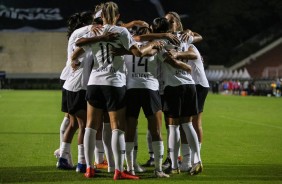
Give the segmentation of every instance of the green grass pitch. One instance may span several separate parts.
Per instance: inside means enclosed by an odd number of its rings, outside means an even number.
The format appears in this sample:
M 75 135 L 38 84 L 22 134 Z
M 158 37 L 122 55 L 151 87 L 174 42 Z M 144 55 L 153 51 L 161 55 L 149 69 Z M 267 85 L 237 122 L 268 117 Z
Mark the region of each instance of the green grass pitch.
M 173 175 L 168 179 L 154 179 L 152 172 L 153 168 L 147 168 L 148 172 L 140 174 L 142 180 L 136 181 L 112 181 L 112 174 L 103 173 L 92 179 L 87 179 L 74 171 L 63 171 L 55 168 L 56 160 L 52 153 L 59 147 L 59 127 L 64 114 L 60 110 L 61 95 L 60 91 L 24 91 L 2 90 L 0 94 L 0 183 L 89 183 L 151 183 L 160 184 L 164 182 L 168 184 L 176 183 L 282 183 L 282 98 L 268 97 L 258 97 L 226 96 L 209 94 L 206 103 L 203 119 L 204 139 L 201 152 L 204 168 L 204 172 L 196 176 L 190 176 L 185 173 Z M 139 145 L 138 160 L 142 165 L 148 158 L 146 136 L 147 123 L 142 113 L 139 118 Z M 72 144 L 73 160 L 76 161 L 77 149 L 75 136 Z M 163 125 L 163 136 L 166 146 L 166 131 Z

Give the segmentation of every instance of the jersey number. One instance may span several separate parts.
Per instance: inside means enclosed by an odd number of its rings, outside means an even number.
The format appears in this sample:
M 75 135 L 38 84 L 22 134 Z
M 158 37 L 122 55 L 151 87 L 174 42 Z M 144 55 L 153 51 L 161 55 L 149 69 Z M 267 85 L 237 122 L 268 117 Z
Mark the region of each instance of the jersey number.
M 102 62 L 104 63 L 107 58 L 108 65 L 109 64 L 111 64 L 114 58 L 114 56 L 112 55 L 110 55 L 110 47 L 114 47 L 111 43 L 107 43 L 106 46 L 106 50 L 104 48 L 102 43 L 99 43 L 100 49 L 101 47 L 102 57 Z M 106 55 L 105 56 L 105 51 L 106 51 Z
M 144 66 L 145 70 L 145 72 L 148 72 L 148 59 L 145 59 L 144 63 L 142 63 L 143 59 L 143 57 L 140 57 L 138 62 L 137 66 Z M 135 56 L 133 56 L 133 60 L 132 71 L 135 72 L 135 59 L 136 61 Z

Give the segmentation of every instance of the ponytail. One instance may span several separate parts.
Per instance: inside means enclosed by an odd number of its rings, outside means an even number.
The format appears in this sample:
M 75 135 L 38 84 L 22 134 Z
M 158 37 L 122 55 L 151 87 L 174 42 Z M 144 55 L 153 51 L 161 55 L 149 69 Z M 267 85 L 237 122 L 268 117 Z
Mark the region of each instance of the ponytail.
M 69 39 L 69 38 L 73 32 L 76 28 L 77 27 L 78 27 L 80 16 L 80 14 L 78 13 L 74 13 L 76 14 L 71 15 L 68 20 L 67 22 L 68 24 L 67 38 Z
M 111 24 L 115 24 L 116 22 L 116 18 L 119 14 L 119 9 L 116 3 L 112 2 L 108 2 L 103 5 L 102 10 L 103 17 L 106 22 L 104 23 Z

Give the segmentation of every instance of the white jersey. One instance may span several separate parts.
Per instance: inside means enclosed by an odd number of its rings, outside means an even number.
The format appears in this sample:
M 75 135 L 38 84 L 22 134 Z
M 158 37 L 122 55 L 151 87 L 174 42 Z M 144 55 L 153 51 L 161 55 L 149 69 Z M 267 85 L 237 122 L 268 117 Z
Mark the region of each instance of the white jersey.
M 137 57 L 133 55 L 125 55 L 124 57 L 127 70 L 126 81 L 126 83 L 127 89 L 136 88 L 143 88 L 150 89 L 155 91 L 159 90 L 159 84 L 157 78 L 157 65 L 156 54 L 155 56 L 147 57 Z M 140 45 L 141 47 L 141 43 L 137 43 Z
M 81 28 L 75 30 L 71 35 L 68 41 L 67 54 L 67 58 L 66 65 L 62 71 L 60 77 L 61 80 L 66 80 L 71 73 L 72 73 L 71 60 L 71 56 L 73 52 L 75 47 L 75 43 L 77 39 L 82 37 L 84 35 L 91 31 L 91 25 L 87 26 L 85 26 Z
M 74 71 L 72 70 L 71 74 L 68 77 L 63 86 L 63 88 L 69 91 L 76 92 L 81 90 L 85 90 L 87 89 L 87 85 L 89 78 L 93 61 L 92 52 L 86 52 L 79 58 L 80 64 L 79 68 Z
M 94 44 L 90 44 L 82 47 L 86 50 L 90 47 L 93 55 L 94 63 L 89 80 L 88 85 L 103 85 L 119 87 L 125 86 L 126 84 L 125 70 L 126 70 L 124 62 L 124 56 L 111 56 L 110 51 L 111 47 L 115 47 L 119 48 L 121 44 L 127 51 L 136 43 L 133 39 L 128 30 L 125 28 L 113 25 L 104 25 L 102 29 L 102 33 L 111 32 L 119 33 L 118 39 L 113 42 L 101 42 Z
M 192 77 L 195 82 L 195 84 L 198 84 L 204 87 L 209 87 L 209 84 L 205 74 L 203 62 L 200 54 L 197 48 L 192 44 L 190 44 L 189 47 L 192 47 L 197 56 L 197 59 L 195 60 L 188 60 L 188 64 L 192 67 Z
M 161 73 L 163 89 L 164 88 L 167 86 L 176 86 L 188 84 L 195 84 L 194 80 L 192 78 L 191 74 L 183 70 L 175 68 L 169 64 L 167 63 L 163 63 L 164 58 L 162 56 L 164 52 L 160 53 L 161 57 L 160 58 L 162 62 L 161 70 L 162 74 Z M 180 47 L 177 49 L 180 51 L 184 51 L 188 50 L 188 45 L 190 45 L 186 42 L 181 42 Z M 185 62 L 184 60 L 183 62 Z M 179 34 L 178 35 L 179 37 Z
M 65 66 L 62 71 L 60 77 L 60 79 L 65 81 L 68 77 L 70 74 L 72 70 L 72 66 L 71 68 L 69 61 L 67 61 Z

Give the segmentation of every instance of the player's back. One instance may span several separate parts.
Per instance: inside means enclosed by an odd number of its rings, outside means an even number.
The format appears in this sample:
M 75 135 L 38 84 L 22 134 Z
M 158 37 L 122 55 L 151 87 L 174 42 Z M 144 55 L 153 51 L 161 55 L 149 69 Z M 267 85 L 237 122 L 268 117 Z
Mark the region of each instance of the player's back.
M 93 54 L 94 62 L 94 66 L 93 66 L 90 78 L 88 85 L 94 84 L 105 85 L 115 86 L 119 87 L 125 85 L 125 69 L 124 60 L 123 56 L 113 56 L 111 53 L 112 48 L 118 48 L 123 47 L 127 50 L 129 50 L 131 46 L 135 44 L 134 40 L 127 29 L 125 28 L 113 25 L 104 25 L 102 29 L 102 34 L 109 32 L 120 34 L 115 41 L 104 42 L 100 42 L 95 44 L 90 45 Z

